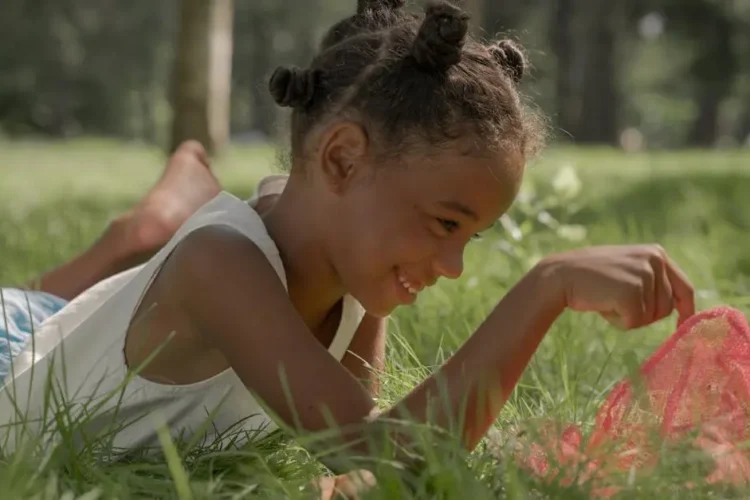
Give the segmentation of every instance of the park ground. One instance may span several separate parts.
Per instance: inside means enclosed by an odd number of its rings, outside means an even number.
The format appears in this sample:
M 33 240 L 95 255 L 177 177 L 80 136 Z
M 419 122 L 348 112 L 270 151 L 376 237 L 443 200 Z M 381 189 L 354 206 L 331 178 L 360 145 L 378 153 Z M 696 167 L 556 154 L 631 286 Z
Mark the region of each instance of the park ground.
M 750 312 L 750 201 L 742 200 L 750 191 L 750 153 L 734 151 L 706 152 L 690 151 L 628 154 L 604 149 L 552 149 L 530 166 L 522 196 L 505 225 L 468 248 L 464 276 L 453 282 L 444 281 L 423 295 L 414 307 L 397 311 L 393 318 L 381 404 L 394 402 L 458 347 L 514 282 L 542 255 L 587 244 L 657 242 L 664 246 L 695 283 L 699 309 L 725 304 Z M 597 406 L 613 384 L 632 371 L 674 330 L 675 317 L 637 331 L 622 333 L 594 315 L 565 313 L 552 328 L 495 425 L 495 437 L 467 458 L 446 447 L 425 447 L 432 494 L 422 498 L 521 498 L 538 497 L 588 498 L 587 487 L 541 484 L 509 458 L 497 461 L 498 443 L 536 422 L 554 420 L 590 428 Z M 94 240 L 110 218 L 129 206 L 158 176 L 165 157 L 159 150 L 140 145 L 88 140 L 65 143 L 35 142 L 0 143 L 0 284 L 15 285 L 75 254 Z M 0 490 L 3 498 L 261 498 L 297 498 L 303 485 L 323 469 L 297 445 L 281 436 L 238 450 L 167 448 L 166 460 L 140 460 L 104 465 L 97 463 L 90 452 L 57 456 L 42 464 L 18 455 L 0 460 Z M 705 498 L 713 491 L 720 496 L 745 496 L 740 492 L 700 484 L 708 467 L 704 455 L 667 449 L 655 471 L 622 478 L 622 497 Z M 277 170 L 276 152 L 268 146 L 229 147 L 216 161 L 215 170 L 228 191 L 245 198 L 264 174 Z M 398 498 L 401 487 L 395 474 L 367 498 Z M 689 480 L 697 484 L 691 490 L 682 486 Z

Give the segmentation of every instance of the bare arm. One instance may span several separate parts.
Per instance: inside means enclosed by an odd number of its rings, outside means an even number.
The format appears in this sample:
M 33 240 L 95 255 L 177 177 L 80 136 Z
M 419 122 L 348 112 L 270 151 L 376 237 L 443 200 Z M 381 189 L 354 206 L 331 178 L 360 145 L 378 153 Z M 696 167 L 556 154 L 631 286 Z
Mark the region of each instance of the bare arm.
M 378 318 L 365 314 L 342 361 L 343 366 L 349 370 L 355 377 L 363 383 L 373 398 L 378 398 L 380 387 L 379 373 L 383 371 L 385 363 L 385 355 L 387 319 Z
M 310 332 L 290 302 L 280 281 L 265 257 L 253 243 L 230 229 L 213 227 L 196 231 L 178 248 L 162 273 L 171 273 L 177 289 L 184 291 L 183 305 L 204 334 L 220 349 L 243 382 L 288 425 L 310 431 L 328 429 L 326 409 L 340 427 L 362 423 L 375 412 L 374 402 L 352 373 L 334 359 Z M 540 276 L 532 273 L 508 295 L 480 328 L 444 366 L 381 417 L 400 418 L 402 408 L 419 421 L 424 421 L 431 410 L 436 410 L 434 423 L 444 428 L 466 416 L 462 432 L 466 446 L 473 448 L 495 418 L 544 334 L 559 313 L 559 308 L 534 299 L 541 296 Z M 449 408 L 437 403 L 438 378 L 447 382 Z M 465 415 L 460 414 L 467 395 L 470 402 Z M 295 404 L 287 401 L 284 379 Z
M 219 349 L 245 385 L 268 406 L 287 425 L 313 431 L 329 428 L 322 406 L 326 406 L 340 426 L 363 419 L 374 407 L 374 403 L 358 380 L 328 352 L 307 327 L 291 302 L 278 276 L 260 249 L 243 235 L 228 227 L 206 227 L 196 231 L 184 239 L 164 266 L 161 275 L 174 289 L 180 291 L 180 301 L 183 308 L 210 343 Z M 295 405 L 289 405 L 286 384 Z
M 409 436 L 391 432 L 387 419 L 401 418 L 403 409 L 414 419 L 448 429 L 462 421 L 458 430 L 466 448 L 473 449 L 499 413 L 545 333 L 567 305 L 569 289 L 575 291 L 575 297 L 588 310 L 607 311 L 613 308 L 628 319 L 627 324 L 645 324 L 666 316 L 673 307 L 660 308 L 658 317 L 653 315 L 651 300 L 666 304 L 666 294 L 671 293 L 643 264 L 650 259 L 663 263 L 650 248 L 618 248 L 596 251 L 551 265 L 539 265 L 525 276 L 499 303 L 470 339 L 438 370 L 389 410 L 377 416 L 373 400 L 353 375 L 327 352 L 304 324 L 267 259 L 252 242 L 228 228 L 205 228 L 188 237 L 164 268 L 177 290 L 183 291 L 182 304 L 197 326 L 222 352 L 242 381 L 287 425 L 307 432 L 330 429 L 329 414 L 340 428 L 370 422 L 339 437 L 366 454 L 370 450 L 357 444 L 370 429 L 388 429 L 389 435 L 408 446 Z M 676 302 L 692 305 L 692 288 L 675 288 L 675 293 L 684 297 Z M 580 275 L 582 279 L 563 288 L 559 284 Z M 569 276 L 558 270 L 567 266 L 573 270 Z M 646 288 L 641 277 L 651 280 Z

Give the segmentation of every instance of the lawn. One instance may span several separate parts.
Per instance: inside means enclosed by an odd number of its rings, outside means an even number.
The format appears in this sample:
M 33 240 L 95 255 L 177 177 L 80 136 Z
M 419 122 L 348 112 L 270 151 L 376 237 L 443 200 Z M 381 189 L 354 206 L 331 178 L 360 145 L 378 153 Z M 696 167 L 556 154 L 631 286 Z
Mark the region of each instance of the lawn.
M 551 149 L 529 169 L 522 198 L 511 211 L 512 221 L 467 249 L 464 276 L 452 282 L 444 282 L 422 295 L 415 306 L 394 313 L 382 398 L 385 406 L 402 396 L 465 340 L 514 282 L 542 255 L 586 244 L 656 242 L 662 244 L 692 279 L 698 291 L 699 308 L 725 303 L 750 312 L 750 203 L 741 194 L 750 192 L 750 154 L 738 152 L 685 152 L 629 155 L 607 150 Z M 158 150 L 103 141 L 85 141 L 66 143 L 0 143 L 0 284 L 17 284 L 71 256 L 95 239 L 109 218 L 131 204 L 158 176 L 163 157 Z M 210 447 L 168 454 L 165 461 L 138 460 L 104 465 L 96 462 L 90 452 L 56 455 L 42 465 L 22 456 L 9 456 L 0 468 L 0 487 L 4 498 L 144 498 L 295 498 L 307 480 L 321 470 L 316 461 L 292 442 L 279 436 L 240 450 L 221 450 Z M 606 391 L 658 346 L 674 330 L 674 317 L 639 331 L 619 332 L 596 316 L 565 313 L 550 331 L 495 425 L 499 442 L 548 418 L 588 427 Z M 539 484 L 508 457 L 498 463 L 496 446 L 482 446 L 468 458 L 446 445 L 425 447 L 433 498 L 525 498 L 537 496 L 588 497 L 586 487 Z M 700 480 L 707 466 L 704 455 L 679 449 L 669 450 L 654 472 L 622 479 L 624 497 L 638 496 L 706 498 L 710 489 L 726 496 L 742 496 L 742 492 L 704 487 Z M 274 149 L 259 147 L 234 147 L 216 160 L 215 170 L 228 191 L 246 197 L 262 174 L 276 170 Z M 399 498 L 401 486 L 394 472 L 367 498 Z M 697 483 L 692 490 L 682 486 L 687 480 Z

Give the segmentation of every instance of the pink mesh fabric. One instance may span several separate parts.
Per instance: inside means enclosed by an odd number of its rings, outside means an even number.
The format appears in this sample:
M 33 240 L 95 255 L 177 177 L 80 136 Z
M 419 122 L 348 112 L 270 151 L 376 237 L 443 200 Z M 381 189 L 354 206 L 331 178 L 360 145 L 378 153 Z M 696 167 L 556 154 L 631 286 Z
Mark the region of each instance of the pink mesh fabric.
M 583 435 L 576 426 L 569 426 L 560 433 L 545 428 L 529 449 L 518 452 L 523 464 L 533 472 L 548 479 L 555 478 L 565 483 L 595 480 L 601 487 L 596 492 L 601 496 L 611 495 L 616 489 L 606 487 L 606 478 L 613 472 L 647 468 L 658 463 L 659 446 L 666 441 L 688 440 L 714 459 L 716 467 L 706 479 L 711 483 L 725 481 L 740 485 L 750 482 L 750 454 L 739 447 L 750 435 L 750 329 L 743 314 L 732 308 L 720 307 L 698 313 L 680 326 L 641 367 L 638 377 L 620 382 L 610 393 L 598 411 L 594 430 L 584 445 Z

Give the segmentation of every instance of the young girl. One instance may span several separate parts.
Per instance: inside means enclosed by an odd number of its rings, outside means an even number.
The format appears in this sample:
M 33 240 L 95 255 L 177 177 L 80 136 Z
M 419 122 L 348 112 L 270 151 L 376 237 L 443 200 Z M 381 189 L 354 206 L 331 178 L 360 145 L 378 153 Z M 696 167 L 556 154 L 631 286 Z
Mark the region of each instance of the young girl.
M 502 300 L 462 347 L 435 373 L 387 411 L 376 410 L 377 380 L 368 366 L 382 368 L 387 317 L 397 306 L 412 304 L 421 291 L 441 279 L 461 276 L 464 250 L 474 235 L 488 228 L 509 208 L 519 190 L 526 161 L 541 146 L 540 120 L 523 103 L 517 88 L 527 66 L 523 55 L 512 41 L 482 43 L 467 36 L 468 16 L 450 3 L 432 3 L 421 16 L 404 11 L 400 1 L 360 1 L 357 13 L 332 27 L 309 69 L 279 68 L 270 80 L 270 92 L 278 104 L 292 108 L 292 168 L 285 186 L 261 210 L 222 191 L 195 210 L 189 204 L 216 189 L 209 183 L 196 182 L 196 195 L 174 210 L 176 221 L 188 210 L 192 214 L 148 261 L 80 290 L 64 290 L 75 299 L 41 324 L 23 351 L 14 357 L 0 405 L 1 424 L 24 420 L 27 425 L 8 427 L 6 451 L 19 445 L 27 428 L 38 434 L 46 420 L 45 380 L 51 377 L 70 405 L 99 405 L 79 431 L 89 440 L 113 425 L 127 424 L 114 435 L 114 447 L 158 446 L 157 426 L 164 423 L 173 436 L 197 432 L 210 417 L 207 439 L 219 439 L 232 426 L 265 432 L 280 424 L 308 432 L 347 427 L 340 438 L 355 445 L 370 429 L 406 412 L 412 419 L 447 428 L 459 421 L 461 441 L 471 450 L 488 430 L 549 327 L 564 310 L 597 312 L 628 328 L 639 328 L 678 311 L 681 321 L 694 313 L 693 290 L 687 279 L 661 248 L 656 245 L 596 247 L 553 255 L 538 263 Z M 124 223 L 128 239 L 149 250 L 169 223 L 145 230 L 149 206 L 158 207 L 175 192 L 157 187 Z M 64 287 L 63 271 L 46 276 L 48 291 Z M 90 256 L 80 269 L 101 269 L 113 266 Z

